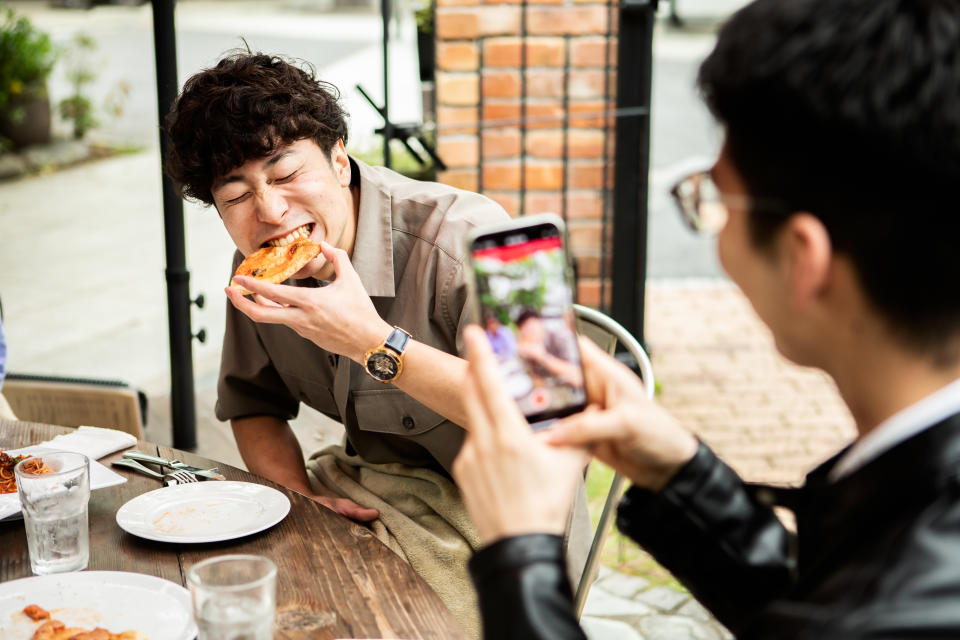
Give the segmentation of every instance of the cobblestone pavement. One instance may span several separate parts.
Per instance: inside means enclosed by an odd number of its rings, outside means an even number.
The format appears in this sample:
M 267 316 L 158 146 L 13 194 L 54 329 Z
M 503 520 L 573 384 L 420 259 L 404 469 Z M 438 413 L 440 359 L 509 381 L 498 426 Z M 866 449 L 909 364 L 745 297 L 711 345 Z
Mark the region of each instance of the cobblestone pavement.
M 696 433 L 747 480 L 799 485 L 806 472 L 854 437 L 853 423 L 831 380 L 820 372 L 792 365 L 776 353 L 770 333 L 760 321 L 742 294 L 731 284 L 721 281 L 657 281 L 648 285 L 646 338 L 660 389 L 659 401 L 687 427 Z M 687 593 L 651 584 L 642 577 L 625 575 L 604 567 L 590 592 L 582 621 L 589 637 L 598 640 L 717 640 L 733 636 Z

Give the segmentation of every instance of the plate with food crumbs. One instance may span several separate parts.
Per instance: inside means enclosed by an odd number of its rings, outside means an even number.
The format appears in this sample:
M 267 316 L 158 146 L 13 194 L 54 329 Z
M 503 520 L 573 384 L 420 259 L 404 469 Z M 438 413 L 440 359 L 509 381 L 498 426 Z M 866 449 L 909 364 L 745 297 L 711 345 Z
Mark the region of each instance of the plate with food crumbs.
M 259 532 L 274 526 L 288 514 L 290 507 L 289 499 L 280 491 L 260 484 L 234 481 L 220 481 L 174 485 L 139 495 L 121 506 L 116 515 L 117 524 L 124 530 L 139 537 L 155 541 L 181 543 L 202 543 L 229 540 Z
M 122 571 L 84 571 L 31 577 L 0 583 L 0 640 L 26 640 L 63 637 L 64 632 L 80 633 L 84 631 L 103 630 L 98 636 L 112 640 L 193 640 L 198 631 L 192 617 L 190 593 L 183 586 L 158 577 Z

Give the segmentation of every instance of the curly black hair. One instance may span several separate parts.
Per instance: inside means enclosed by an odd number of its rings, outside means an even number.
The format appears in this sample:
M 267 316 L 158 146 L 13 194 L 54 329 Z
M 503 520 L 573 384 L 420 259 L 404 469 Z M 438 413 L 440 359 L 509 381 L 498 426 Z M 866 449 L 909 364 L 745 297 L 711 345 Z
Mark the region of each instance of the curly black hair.
M 339 140 L 347 141 L 346 113 L 339 104 L 339 93 L 335 86 L 315 79 L 315 69 L 309 63 L 289 61 L 278 56 L 244 52 L 228 55 L 213 68 L 201 71 L 188 80 L 166 119 L 166 129 L 171 141 L 164 163 L 165 172 L 173 181 L 180 196 L 213 204 L 212 187 L 214 180 L 250 160 L 267 156 L 279 147 L 301 139 L 312 139 L 328 155 Z

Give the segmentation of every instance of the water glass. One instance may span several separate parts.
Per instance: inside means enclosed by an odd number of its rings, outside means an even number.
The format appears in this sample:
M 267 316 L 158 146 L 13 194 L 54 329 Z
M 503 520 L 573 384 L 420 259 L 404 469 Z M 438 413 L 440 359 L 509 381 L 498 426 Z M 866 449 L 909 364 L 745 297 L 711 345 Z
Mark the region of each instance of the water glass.
M 88 505 L 90 492 L 89 481 L 89 459 L 85 455 L 69 452 L 50 452 L 22 460 L 14 468 L 25 526 L 32 572 L 37 575 L 83 570 L 87 567 L 89 556 Z M 43 463 L 40 473 L 33 473 L 39 460 Z
M 253 555 L 225 555 L 211 558 L 197 564 L 188 571 L 187 578 L 192 595 L 194 616 L 199 630 L 198 640 L 271 640 L 273 636 L 277 568 L 273 562 L 265 557 Z

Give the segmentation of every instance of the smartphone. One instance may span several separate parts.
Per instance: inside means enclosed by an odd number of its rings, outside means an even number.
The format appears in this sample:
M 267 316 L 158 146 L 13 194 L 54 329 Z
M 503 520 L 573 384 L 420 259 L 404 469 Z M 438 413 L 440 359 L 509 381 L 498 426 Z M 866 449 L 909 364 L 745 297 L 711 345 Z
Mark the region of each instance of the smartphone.
M 570 264 L 565 247 L 563 221 L 555 215 L 546 214 L 520 218 L 500 225 L 478 228 L 467 241 L 473 277 L 471 296 L 474 318 L 484 329 L 499 363 L 507 388 L 534 429 L 543 429 L 559 418 L 582 410 L 586 403 L 583 371 L 575 330 Z

